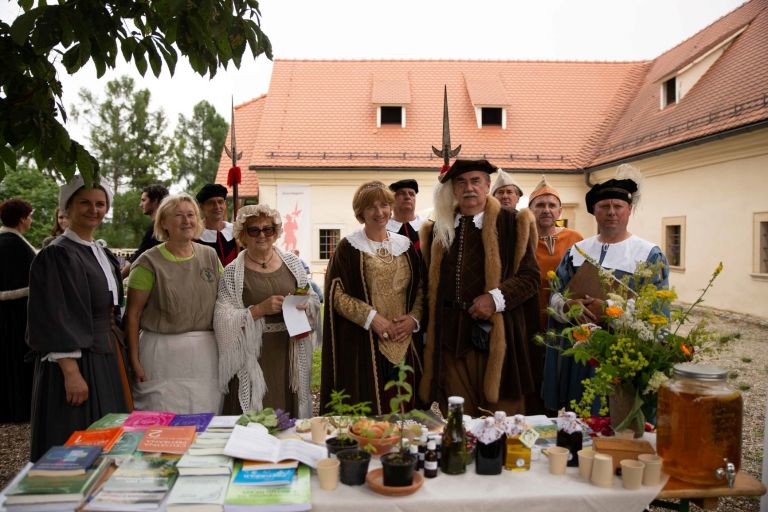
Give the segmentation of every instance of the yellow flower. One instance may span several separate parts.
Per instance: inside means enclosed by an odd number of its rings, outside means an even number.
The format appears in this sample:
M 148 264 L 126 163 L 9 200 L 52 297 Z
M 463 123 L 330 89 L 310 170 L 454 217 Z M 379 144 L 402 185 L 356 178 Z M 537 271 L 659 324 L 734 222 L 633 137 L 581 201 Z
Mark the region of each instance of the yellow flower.
M 719 275 L 722 272 L 723 268 L 723 264 L 724 263 L 720 262 L 719 263 L 714 272 L 713 278 Z
M 662 299 L 675 299 L 676 297 L 676 293 L 672 290 L 658 290 L 654 293 L 656 297 Z
M 611 305 L 605 309 L 605 312 L 606 316 L 613 318 L 617 318 L 621 316 L 623 312 L 622 308 L 616 305 Z
M 547 279 L 550 281 L 556 279 L 556 273 L 553 271 L 551 270 L 547 272 Z
M 667 324 L 668 322 L 668 318 L 663 315 L 653 314 L 648 316 L 648 322 L 656 326 L 662 326 Z

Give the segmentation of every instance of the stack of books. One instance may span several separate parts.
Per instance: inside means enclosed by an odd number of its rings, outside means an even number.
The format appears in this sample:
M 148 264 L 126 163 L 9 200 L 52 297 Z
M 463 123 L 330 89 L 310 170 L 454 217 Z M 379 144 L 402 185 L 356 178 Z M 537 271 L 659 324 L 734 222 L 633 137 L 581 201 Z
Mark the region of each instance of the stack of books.
M 11 512 L 24 512 L 36 510 L 57 511 L 74 511 L 86 500 L 92 489 L 102 478 L 110 464 L 109 460 L 100 456 L 102 448 L 91 446 L 54 446 L 34 465 L 28 465 L 6 492 L 5 509 Z
M 198 435 L 195 441 L 190 447 L 187 453 L 193 455 L 224 455 L 224 450 L 230 436 L 230 433 L 211 432 L 207 431 Z
M 231 433 L 238 421 L 241 416 L 233 415 L 229 416 L 215 416 L 211 421 L 206 430 L 208 432 Z
M 175 466 L 178 459 L 173 459 L 161 457 L 133 456 L 125 461 L 109 478 L 92 500 L 86 506 L 84 510 L 89 511 L 160 511 L 167 496 L 176 479 L 177 474 Z
M 149 427 L 145 430 L 142 438 L 137 447 L 139 451 L 146 453 L 159 454 L 163 453 L 180 455 L 186 453 L 194 441 L 197 434 L 195 426 L 161 426 L 157 427 Z
M 243 462 L 237 462 L 227 491 L 223 509 L 228 512 L 286 511 L 302 511 L 311 509 L 311 497 L 310 470 L 308 466 L 302 464 L 288 470 L 292 473 L 290 480 L 282 484 L 249 482 L 247 476 L 243 482 Z M 285 472 L 285 469 L 261 469 L 248 471 L 244 473 L 273 472 Z

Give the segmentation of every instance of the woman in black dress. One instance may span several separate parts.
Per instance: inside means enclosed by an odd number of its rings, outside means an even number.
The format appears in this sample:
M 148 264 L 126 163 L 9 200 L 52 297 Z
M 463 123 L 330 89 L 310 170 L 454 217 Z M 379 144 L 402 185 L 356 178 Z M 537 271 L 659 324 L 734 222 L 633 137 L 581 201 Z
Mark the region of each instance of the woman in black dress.
M 35 461 L 51 446 L 64 443 L 73 430 L 86 429 L 89 424 L 108 413 L 128 412 L 128 404 L 125 392 L 128 383 L 122 371 L 121 354 L 112 335 L 115 316 L 123 296 L 118 263 L 114 255 L 94 241 L 93 235 L 109 208 L 112 195 L 106 181 L 87 189 L 79 175 L 60 188 L 59 205 L 69 216 L 69 228 L 38 254 L 31 267 L 28 326 L 28 343 L 35 352 L 35 369 L 32 408 L 31 460 Z
M 9 199 L 0 203 L 0 219 L 3 225 L 0 229 L 0 273 L 0 352 L 0 362 L 2 385 L 0 389 L 0 423 L 29 421 L 31 397 L 33 368 L 32 364 L 24 362 L 24 356 L 28 351 L 25 341 L 29 276 L 29 269 L 36 252 L 34 248 L 23 236 L 32 223 L 32 205 L 26 201 L 18 199 Z

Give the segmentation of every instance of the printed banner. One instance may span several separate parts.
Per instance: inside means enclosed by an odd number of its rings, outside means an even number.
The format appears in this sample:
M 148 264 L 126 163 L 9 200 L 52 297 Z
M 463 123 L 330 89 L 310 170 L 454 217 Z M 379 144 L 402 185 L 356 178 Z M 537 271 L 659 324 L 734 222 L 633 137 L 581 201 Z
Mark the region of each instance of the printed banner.
M 283 234 L 276 244 L 285 251 L 299 251 L 300 258 L 307 262 L 312 259 L 311 250 L 310 213 L 310 186 L 277 185 L 277 208 L 281 215 L 283 226 Z

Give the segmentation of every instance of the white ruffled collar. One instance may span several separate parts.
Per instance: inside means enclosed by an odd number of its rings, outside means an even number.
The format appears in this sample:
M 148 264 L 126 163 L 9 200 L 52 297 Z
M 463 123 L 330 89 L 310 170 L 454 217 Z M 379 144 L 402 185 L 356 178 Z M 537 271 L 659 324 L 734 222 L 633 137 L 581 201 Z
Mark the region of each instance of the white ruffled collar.
M 388 232 L 389 238 L 383 242 L 370 241 L 365 234 L 364 230 L 360 229 L 347 236 L 347 239 L 352 246 L 361 252 L 372 255 L 376 255 L 375 251 L 383 246 L 387 248 L 392 255 L 398 256 L 406 252 L 411 244 L 410 238 L 396 233 Z
M 387 226 L 387 230 L 391 232 L 398 233 L 404 223 L 391 218 L 388 222 Z M 414 219 L 408 222 L 408 223 L 414 231 L 418 232 L 424 220 L 418 215 Z
M 484 217 L 484 211 L 483 211 L 473 216 L 473 223 L 477 229 L 482 230 Z M 456 228 L 460 225 L 460 220 L 462 216 L 460 212 L 457 212 L 455 218 L 455 223 L 454 227 Z
M 199 238 L 199 240 L 204 242 L 211 243 L 215 243 L 217 240 L 217 230 L 211 229 L 205 229 Z M 224 228 L 220 231 L 224 237 L 226 241 L 230 241 L 234 238 L 233 231 L 233 224 L 225 221 Z

